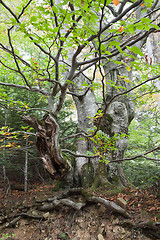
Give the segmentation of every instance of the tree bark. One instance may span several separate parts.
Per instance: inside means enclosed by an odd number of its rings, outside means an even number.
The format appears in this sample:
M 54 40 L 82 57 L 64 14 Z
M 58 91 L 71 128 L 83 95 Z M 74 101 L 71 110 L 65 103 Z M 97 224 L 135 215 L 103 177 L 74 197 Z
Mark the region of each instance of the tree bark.
M 81 75 L 75 80 L 77 84 L 75 84 L 70 88 L 73 93 L 78 95 L 77 96 L 73 96 L 73 98 L 75 102 L 77 112 L 78 120 L 77 132 L 84 133 L 90 132 L 89 131 L 89 129 L 93 128 L 93 123 L 91 123 L 91 120 L 95 115 L 98 109 L 98 104 L 97 106 L 96 98 L 93 91 L 89 89 L 86 94 L 86 88 L 82 86 L 83 83 L 87 81 L 86 78 Z M 74 179 L 76 185 L 81 186 L 88 187 L 92 185 L 95 177 L 96 171 L 99 162 L 97 158 L 93 158 L 77 157 L 75 158 Z M 86 154 L 87 151 L 91 151 L 94 149 L 90 140 L 84 137 L 79 138 L 79 136 L 76 140 L 77 150 L 76 154 Z M 81 89 L 83 90 L 78 90 Z
M 30 125 L 34 127 L 37 133 L 36 134 L 37 139 L 36 141 L 36 145 L 38 150 L 40 154 L 41 159 L 45 169 L 46 169 L 50 176 L 54 179 L 62 179 L 67 175 L 68 169 L 68 165 L 63 158 L 61 152 L 59 144 L 59 126 L 56 120 L 51 114 L 47 114 L 47 116 L 46 114 L 41 122 L 38 122 L 36 118 L 29 116 L 24 116 L 23 119 L 26 122 Z
M 133 94 L 131 93 L 127 95 L 123 95 L 119 96 L 112 101 L 109 106 L 106 110 L 105 115 L 103 122 L 106 124 L 102 126 L 104 132 L 106 132 L 110 137 L 114 137 L 115 133 L 118 138 L 116 142 L 116 150 L 112 151 L 110 161 L 118 159 L 123 159 L 124 153 L 127 147 L 127 142 L 128 128 L 131 122 L 134 117 L 135 105 L 133 102 Z M 110 102 L 113 97 L 119 93 L 129 89 L 132 85 L 132 69 L 127 70 L 125 65 L 117 66 L 113 62 L 109 62 L 104 65 L 104 70 L 106 78 L 106 104 Z M 108 172 L 107 176 L 111 183 L 115 184 L 120 187 L 127 187 L 130 185 L 128 181 L 125 176 L 122 166 L 124 162 L 116 164 L 110 163 L 108 166 Z M 110 86 L 107 82 L 112 82 L 114 86 Z M 123 133 L 123 138 L 122 136 Z
M 24 174 L 24 191 L 27 192 L 28 188 L 28 148 L 27 150 L 28 146 L 28 138 L 26 138 L 26 144 L 25 155 L 25 159 Z

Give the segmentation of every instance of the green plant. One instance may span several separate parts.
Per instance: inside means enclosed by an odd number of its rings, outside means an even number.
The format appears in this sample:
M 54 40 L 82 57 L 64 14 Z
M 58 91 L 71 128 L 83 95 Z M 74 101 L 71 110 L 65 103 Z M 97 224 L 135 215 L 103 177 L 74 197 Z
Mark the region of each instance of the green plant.
M 2 237 L 1 235 L 0 240 L 6 240 L 11 237 L 14 237 L 15 235 L 16 234 L 11 234 L 5 233 L 7 234 L 2 234 Z

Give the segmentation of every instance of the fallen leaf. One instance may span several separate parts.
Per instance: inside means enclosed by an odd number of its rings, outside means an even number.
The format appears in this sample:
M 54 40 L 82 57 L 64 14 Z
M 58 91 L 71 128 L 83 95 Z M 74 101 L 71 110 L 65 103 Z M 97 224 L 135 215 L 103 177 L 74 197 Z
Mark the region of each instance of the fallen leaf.
M 148 212 L 153 211 L 157 209 L 154 207 L 152 207 L 147 211 L 150 211 Z

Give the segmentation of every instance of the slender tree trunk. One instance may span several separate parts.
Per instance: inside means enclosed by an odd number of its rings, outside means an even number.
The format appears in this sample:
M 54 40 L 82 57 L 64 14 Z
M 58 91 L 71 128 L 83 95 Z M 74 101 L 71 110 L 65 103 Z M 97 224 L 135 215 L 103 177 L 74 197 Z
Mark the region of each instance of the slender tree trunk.
M 8 182 L 8 181 L 6 173 L 6 148 L 4 149 L 3 158 L 3 174 L 4 188 Z M 6 128 L 7 124 L 7 113 L 5 110 L 5 124 L 4 124 Z M 4 138 L 4 146 L 6 144 L 6 140 Z
M 7 178 L 5 165 L 3 163 L 3 176 L 4 184 L 6 182 Z
M 28 188 L 28 138 L 26 138 L 26 144 L 25 155 L 25 159 L 24 174 L 24 191 L 27 192 Z

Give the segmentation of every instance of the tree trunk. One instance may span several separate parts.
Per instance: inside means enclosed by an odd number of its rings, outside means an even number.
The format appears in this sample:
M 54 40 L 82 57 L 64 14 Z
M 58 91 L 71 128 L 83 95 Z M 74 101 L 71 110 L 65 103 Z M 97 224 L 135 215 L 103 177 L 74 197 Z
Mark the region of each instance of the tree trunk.
M 33 117 L 29 116 L 24 116 L 23 118 L 24 122 L 25 122 L 34 127 L 37 132 L 36 134 L 37 138 L 36 145 L 38 150 L 40 154 L 41 159 L 45 169 L 53 179 L 63 179 L 67 174 L 68 170 L 68 166 L 62 156 L 59 144 L 59 126 L 55 118 L 50 114 L 46 114 L 41 122 L 37 121 L 38 120 Z
M 127 95 L 123 95 L 119 96 L 112 101 L 109 106 L 106 110 L 103 122 L 104 123 L 102 127 L 104 132 L 107 133 L 110 137 L 114 137 L 115 133 L 118 138 L 116 142 L 116 150 L 112 152 L 110 161 L 119 159 L 123 159 L 124 153 L 127 147 L 127 140 L 128 128 L 130 123 L 134 117 L 134 108 L 133 97 L 132 93 Z M 118 94 L 127 90 L 133 85 L 131 84 L 132 78 L 132 73 L 131 69 L 127 70 L 125 65 L 117 66 L 112 62 L 105 64 L 104 67 L 105 77 L 106 75 L 106 103 L 109 103 L 112 98 Z M 116 164 L 110 163 L 108 169 L 108 174 L 107 176 L 111 183 L 115 184 L 119 186 L 130 186 L 124 174 L 122 164 L 124 163 Z M 115 87 L 107 84 L 108 82 L 112 82 Z
M 76 185 L 86 187 L 97 187 L 102 184 L 111 188 L 114 187 L 108 180 L 111 180 L 110 177 L 107 177 L 107 167 L 105 163 L 98 161 L 101 159 L 97 157 L 93 158 L 81 157 L 76 157 L 75 159 L 74 178 Z M 88 83 L 88 81 L 81 75 L 76 80 L 76 84 L 73 85 L 71 90 L 75 93 L 74 99 L 76 106 L 78 118 L 78 127 L 77 131 L 83 133 L 91 133 L 88 131 L 94 128 L 94 118 L 98 111 L 98 105 L 96 101 L 96 98 L 92 90 L 88 90 L 86 94 L 85 93 L 86 89 L 81 85 L 85 82 Z M 76 138 L 77 150 L 77 154 L 82 155 L 86 155 L 87 151 L 94 152 L 93 147 L 94 143 L 89 139 L 84 137 Z M 119 158 L 123 155 L 124 149 L 124 144 L 127 140 L 118 140 L 117 143 L 117 147 L 119 147 L 119 151 L 117 151 L 117 157 L 115 153 L 113 154 L 115 155 L 114 159 Z M 123 175 L 123 170 L 119 168 L 118 174 L 122 174 L 120 179 L 123 179 L 123 183 L 119 180 L 118 186 L 124 186 L 125 180 L 124 173 Z M 109 128 L 113 128 L 114 125 L 111 120 L 108 125 L 106 125 L 107 129 L 104 129 L 107 134 L 111 137 L 113 136 L 113 132 L 111 136 Z M 126 121 L 125 126 L 128 131 L 128 116 L 125 111 L 126 116 L 125 117 Z M 78 84 L 79 89 L 83 89 L 79 93 L 78 89 L 74 89 Z M 104 125 L 103 123 L 101 128 L 103 131 Z M 111 114 L 107 113 L 112 120 Z M 105 117 L 102 122 L 106 121 Z M 119 118 L 116 120 L 119 121 Z M 118 173 L 116 172 L 115 175 Z M 119 125 L 116 126 L 119 127 Z
M 7 162 L 6 155 L 6 147 L 3 152 L 2 158 L 3 156 L 2 161 L 3 174 L 3 178 L 4 186 L 3 187 L 6 192 L 7 187 L 6 187 L 8 183 L 9 186 L 9 179 L 7 178 L 6 171 L 6 160 Z M 4 125 L 6 128 L 7 124 L 7 111 L 5 111 L 5 117 L 4 115 L 5 119 L 5 123 Z M 6 136 L 4 140 L 4 146 L 6 143 Z
M 90 132 L 89 131 L 89 129 L 93 128 L 93 123 L 90 123 L 92 118 L 94 117 L 98 109 L 98 107 L 94 93 L 90 88 L 86 93 L 86 91 L 85 87 L 82 87 L 82 84 L 87 81 L 81 74 L 76 80 L 76 84 L 74 84 L 71 88 L 71 90 L 78 96 L 73 96 L 76 106 L 78 118 L 78 121 L 77 132 L 84 133 Z M 98 167 L 98 159 L 96 158 L 76 157 L 75 159 L 74 178 L 75 184 L 79 186 L 83 186 L 87 187 L 92 185 L 95 177 L 96 170 Z M 80 136 L 76 139 L 77 151 L 76 153 L 80 155 L 85 155 L 87 151 L 91 151 L 93 150 L 91 141 L 89 139 Z M 81 90 L 78 89 L 83 89 Z
M 37 132 L 37 148 L 40 153 L 41 159 L 45 168 L 53 179 L 62 179 L 67 177 L 69 167 L 65 160 L 63 159 L 59 145 L 59 126 L 55 118 L 50 114 L 46 114 L 41 122 L 37 121 L 34 117 L 29 116 L 25 116 L 24 120 L 35 128 Z M 84 157 L 80 156 L 75 158 L 73 177 L 71 172 L 70 184 L 72 181 L 77 186 L 89 187 L 92 186 L 96 187 L 102 184 L 113 188 L 113 184 L 119 187 L 128 186 L 128 182 L 123 172 L 123 169 L 120 164 L 111 164 L 107 165 L 102 162 L 100 163 L 98 157 Z M 116 134 L 120 137 L 116 143 L 117 150 L 112 152 L 110 160 L 122 159 L 125 150 L 127 146 L 127 139 L 128 127 L 134 116 L 134 105 L 131 98 L 131 95 L 123 96 L 114 99 L 109 105 L 104 114 L 100 129 L 111 137 Z M 91 134 L 90 130 L 94 128 L 94 118 L 98 111 L 98 106 L 95 95 L 92 89 L 87 89 L 83 85 L 84 82 L 90 84 L 89 80 L 81 75 L 74 80 L 74 84 L 70 86 L 76 106 L 78 118 L 78 123 L 77 132 Z M 114 82 L 116 86 L 129 88 L 129 85 L 122 76 L 125 75 L 131 80 L 131 72 L 128 72 L 124 66 L 117 68 L 114 63 L 109 62 L 104 68 L 106 79 L 106 84 L 108 79 Z M 77 155 L 86 155 L 88 150 L 89 151 L 93 152 L 94 143 L 86 137 L 81 136 L 76 139 L 77 149 Z M 112 97 L 124 89 L 119 88 L 118 90 L 113 87 L 107 87 L 106 94 L 106 102 L 108 103 Z M 127 135 L 122 138 L 120 136 L 122 133 Z M 104 112 L 105 105 L 101 108 Z
M 28 138 L 26 138 L 26 144 L 25 155 L 25 159 L 24 174 L 24 191 L 27 192 L 28 188 Z

